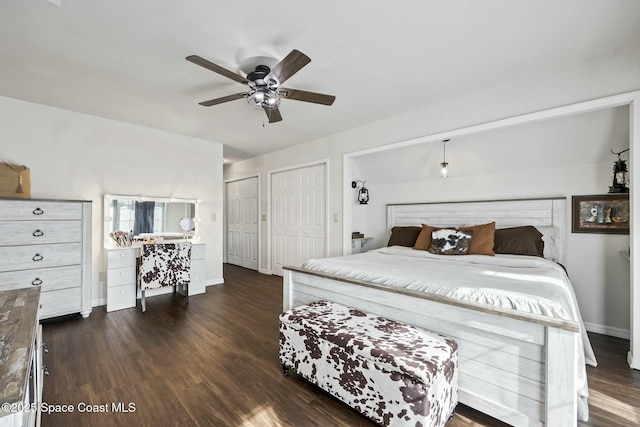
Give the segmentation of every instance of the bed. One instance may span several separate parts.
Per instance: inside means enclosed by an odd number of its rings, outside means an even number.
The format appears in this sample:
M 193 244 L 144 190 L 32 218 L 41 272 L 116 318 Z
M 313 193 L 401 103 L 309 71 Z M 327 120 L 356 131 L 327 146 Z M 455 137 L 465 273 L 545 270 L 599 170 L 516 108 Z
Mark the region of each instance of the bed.
M 563 268 L 566 231 L 566 200 L 562 198 L 426 204 L 387 205 L 387 229 L 428 224 L 440 228 L 494 222 L 497 230 L 531 225 L 542 232 L 545 245 L 545 258 L 520 255 L 436 255 L 406 247 L 394 246 L 348 256 L 309 261 L 302 267 L 284 267 L 283 306 L 285 310 L 320 299 L 330 300 L 448 335 L 458 341 L 460 361 L 459 398 L 460 402 L 515 426 L 576 425 L 578 419 L 588 419 L 585 362 L 595 365 L 596 361 L 584 329 L 573 291 Z

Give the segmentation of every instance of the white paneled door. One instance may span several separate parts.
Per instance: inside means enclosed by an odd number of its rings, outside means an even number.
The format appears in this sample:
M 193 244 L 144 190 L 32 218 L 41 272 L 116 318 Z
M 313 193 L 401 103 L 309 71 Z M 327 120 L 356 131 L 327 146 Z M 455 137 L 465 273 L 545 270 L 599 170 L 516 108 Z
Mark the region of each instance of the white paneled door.
M 258 177 L 253 177 L 245 179 L 226 183 L 227 229 L 227 262 L 254 270 L 258 269 L 258 185 Z
M 322 164 L 272 174 L 272 201 L 271 205 L 272 237 L 272 273 L 278 275 L 283 275 L 282 267 L 286 265 L 299 266 L 307 260 L 313 258 L 321 258 L 326 256 L 326 166 Z

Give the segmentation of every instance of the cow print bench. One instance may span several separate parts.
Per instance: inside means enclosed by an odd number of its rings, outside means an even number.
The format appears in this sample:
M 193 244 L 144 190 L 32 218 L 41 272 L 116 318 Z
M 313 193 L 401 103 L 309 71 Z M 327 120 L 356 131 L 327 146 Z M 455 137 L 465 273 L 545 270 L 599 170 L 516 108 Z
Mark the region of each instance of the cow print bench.
M 370 314 L 329 301 L 319 301 L 284 312 L 280 317 L 280 345 L 279 358 L 286 374 L 291 367 L 300 375 L 376 422 L 385 426 L 443 426 L 453 413 L 458 400 L 457 381 L 457 343 L 449 338 L 389 319 Z

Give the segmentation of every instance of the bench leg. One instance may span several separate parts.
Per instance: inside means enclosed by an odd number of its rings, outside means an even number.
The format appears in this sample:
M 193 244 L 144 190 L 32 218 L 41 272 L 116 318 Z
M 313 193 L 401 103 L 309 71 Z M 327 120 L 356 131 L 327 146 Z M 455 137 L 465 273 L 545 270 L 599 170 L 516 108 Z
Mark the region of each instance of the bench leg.
M 282 367 L 284 376 L 288 376 L 289 371 L 289 367 L 287 365 L 283 364 L 282 363 Z

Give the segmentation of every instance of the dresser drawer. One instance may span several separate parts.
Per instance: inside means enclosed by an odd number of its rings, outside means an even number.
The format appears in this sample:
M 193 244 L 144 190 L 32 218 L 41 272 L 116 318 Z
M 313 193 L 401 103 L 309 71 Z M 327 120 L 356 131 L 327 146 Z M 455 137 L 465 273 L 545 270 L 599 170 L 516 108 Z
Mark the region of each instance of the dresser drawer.
M 138 248 L 129 248 L 125 249 L 110 249 L 107 251 L 108 263 L 108 268 L 135 267 L 136 263 L 136 258 L 138 254 Z
M 136 284 L 136 267 L 124 267 L 122 268 L 109 268 L 108 272 L 107 283 L 108 287 L 113 287 L 128 284 Z
M 38 220 L 61 219 L 76 219 L 78 220 L 82 218 L 82 203 L 78 202 L 63 202 L 49 201 L 27 200 L 3 200 L 0 206 L 0 220 L 9 220 L 13 219 L 20 220 Z
M 15 246 L 10 246 L 0 247 L 0 272 L 31 269 L 80 264 L 82 260 L 82 247 L 81 243 L 63 243 L 65 244 L 45 245 Z
M 81 221 L 77 220 L 66 220 L 64 221 L 0 221 L 0 246 L 46 244 L 55 243 L 80 242 L 82 237 Z
M 201 243 L 197 244 L 193 244 L 192 247 L 192 251 L 191 255 L 192 259 L 204 259 L 206 255 L 206 244 L 204 243 Z
M 135 307 L 136 303 L 136 287 L 135 283 L 130 285 L 122 285 L 108 288 L 107 310 L 108 312 L 121 309 Z
M 28 270 L 4 272 L 0 273 L 0 289 L 13 289 L 22 287 L 41 286 L 41 291 L 44 292 L 81 286 L 81 281 L 82 269 L 79 264 L 74 266 L 59 267 Z
M 80 312 L 82 307 L 81 300 L 82 290 L 79 286 L 78 288 L 74 288 L 41 293 L 40 298 L 40 309 L 39 314 L 41 318 L 47 318 L 67 314 Z

